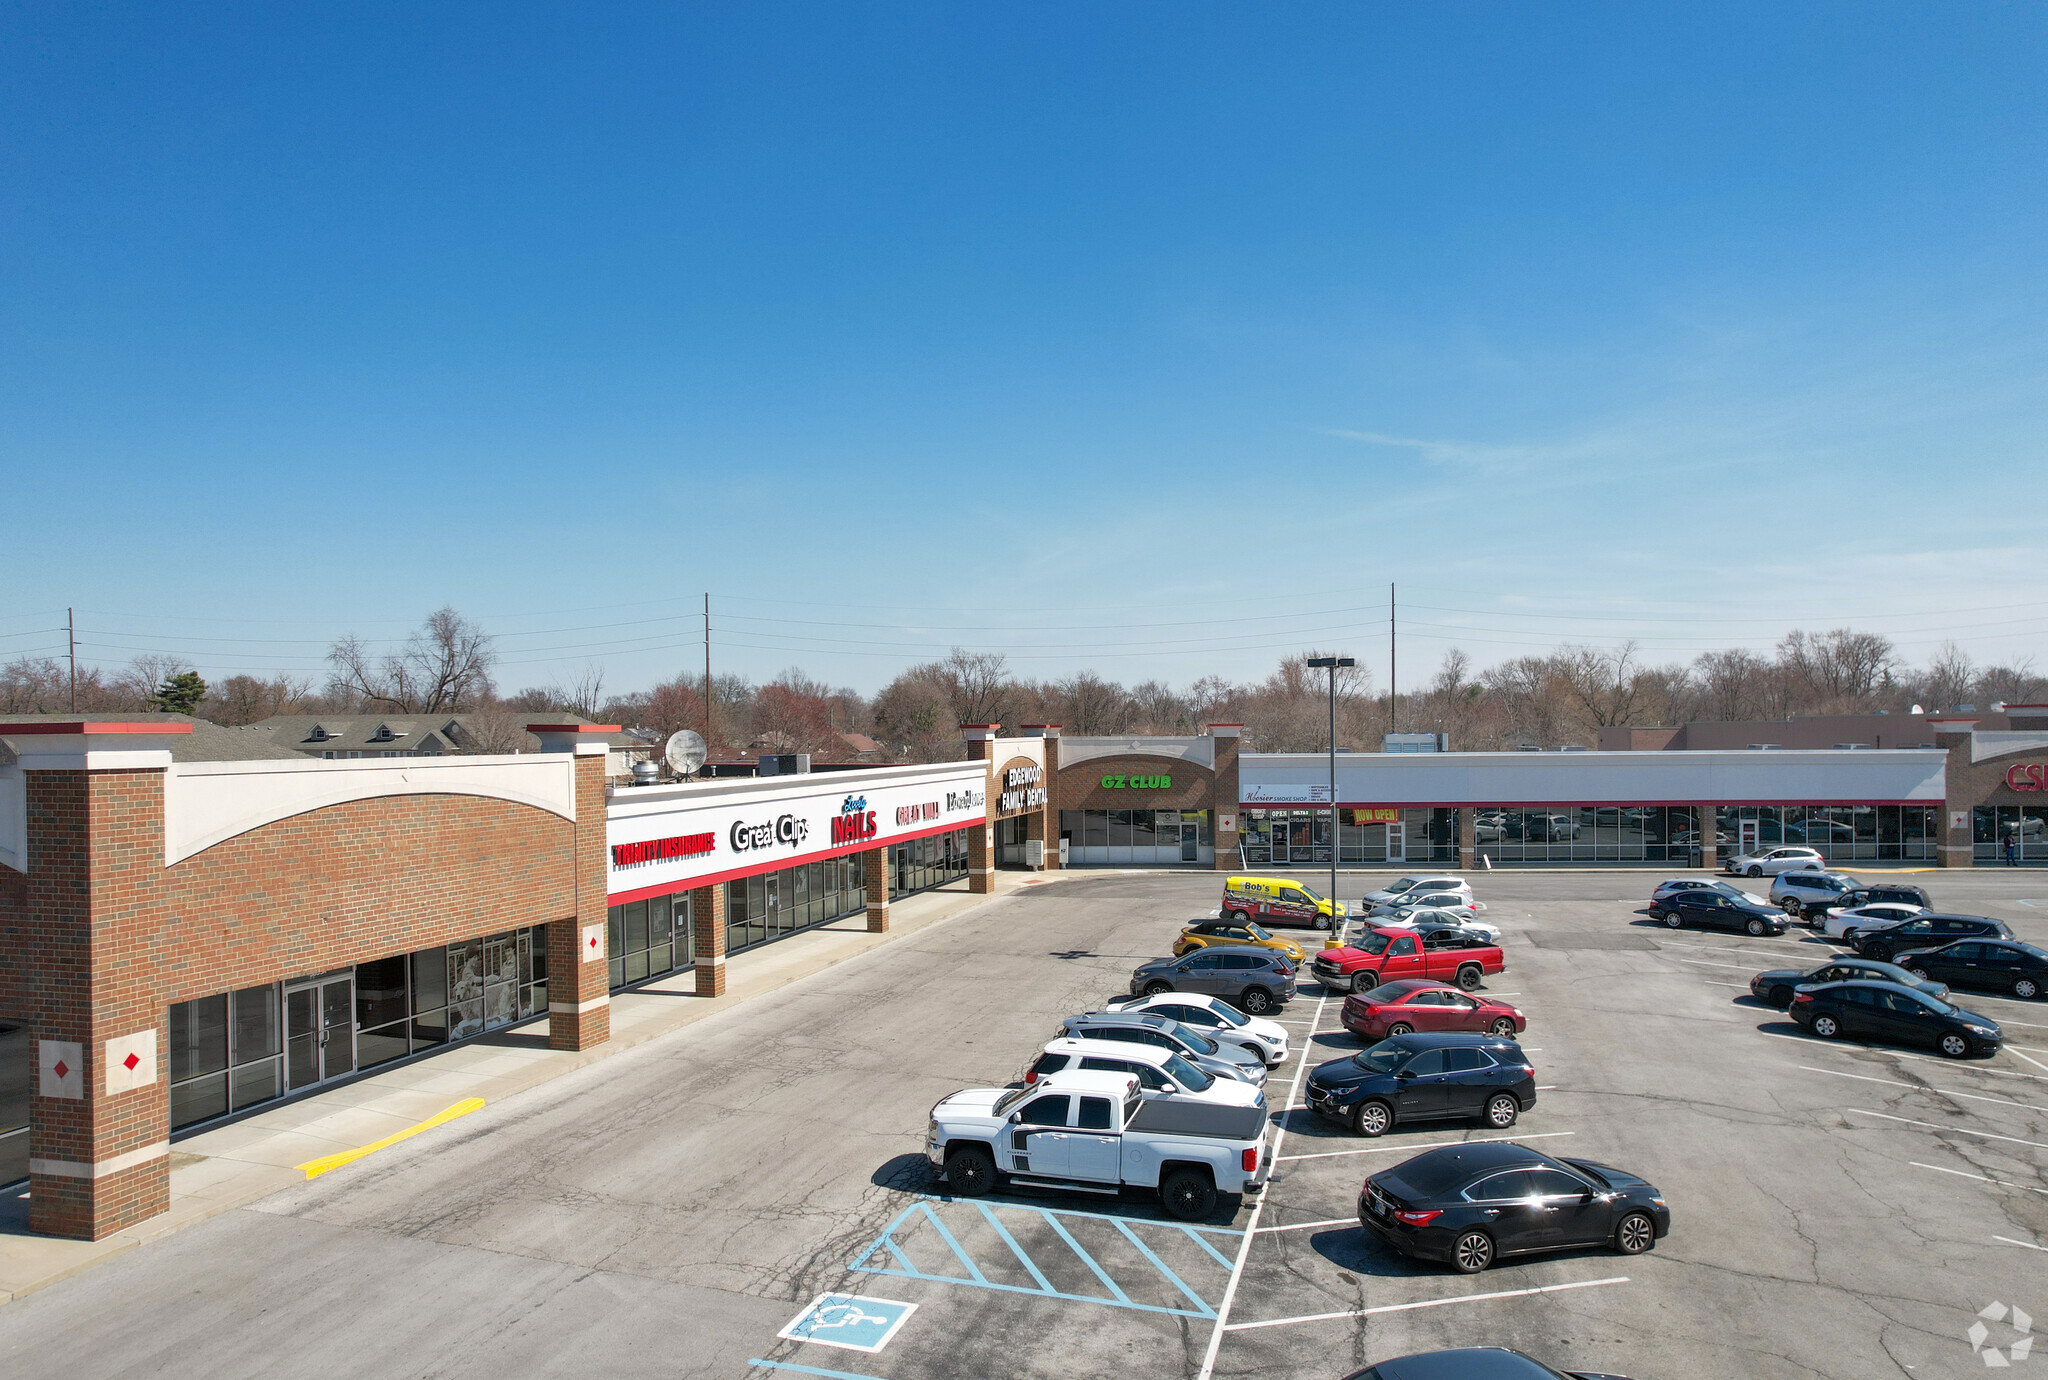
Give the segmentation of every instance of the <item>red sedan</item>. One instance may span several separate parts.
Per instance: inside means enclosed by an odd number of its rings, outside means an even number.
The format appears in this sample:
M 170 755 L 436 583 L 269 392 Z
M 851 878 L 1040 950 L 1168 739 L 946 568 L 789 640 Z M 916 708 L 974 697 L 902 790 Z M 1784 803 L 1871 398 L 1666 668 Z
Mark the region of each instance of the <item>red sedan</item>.
M 1498 1037 L 1514 1037 L 1526 1028 L 1526 1018 L 1519 1009 L 1505 1002 L 1461 991 L 1454 986 L 1429 980 L 1407 979 L 1391 981 L 1345 999 L 1340 1018 L 1349 1031 L 1372 1041 L 1413 1032 L 1453 1031 L 1486 1033 Z

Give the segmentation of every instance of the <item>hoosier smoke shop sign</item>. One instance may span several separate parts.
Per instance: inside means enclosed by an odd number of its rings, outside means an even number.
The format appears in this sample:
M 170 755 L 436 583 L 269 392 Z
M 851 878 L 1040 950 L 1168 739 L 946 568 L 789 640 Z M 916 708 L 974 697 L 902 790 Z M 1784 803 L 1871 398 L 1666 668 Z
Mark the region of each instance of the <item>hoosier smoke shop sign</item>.
M 853 791 L 821 774 L 813 792 L 726 791 L 695 798 L 689 790 L 645 798 L 653 808 L 639 811 L 632 796 L 614 797 L 607 825 L 608 892 L 612 903 L 677 891 L 733 877 L 769 871 L 981 823 L 986 819 L 986 778 L 979 769 L 969 775 L 964 763 L 959 777 L 876 785 Z

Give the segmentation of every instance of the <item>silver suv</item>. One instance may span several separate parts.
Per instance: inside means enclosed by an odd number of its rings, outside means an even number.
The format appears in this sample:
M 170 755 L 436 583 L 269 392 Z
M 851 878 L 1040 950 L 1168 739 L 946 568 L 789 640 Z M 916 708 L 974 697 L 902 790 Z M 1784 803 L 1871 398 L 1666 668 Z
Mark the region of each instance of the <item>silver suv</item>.
M 1781 873 L 1775 877 L 1769 891 L 1769 900 L 1783 909 L 1788 916 L 1798 918 L 1810 908 L 1818 910 L 1841 904 L 1843 897 L 1858 887 L 1856 880 L 1841 873 L 1803 870 Z
M 1098 1011 L 1067 1017 L 1052 1037 L 1125 1042 L 1151 1046 L 1179 1054 L 1212 1075 L 1233 1077 L 1262 1087 L 1268 1075 L 1264 1061 L 1239 1044 L 1225 1044 L 1167 1018 L 1153 1014 Z

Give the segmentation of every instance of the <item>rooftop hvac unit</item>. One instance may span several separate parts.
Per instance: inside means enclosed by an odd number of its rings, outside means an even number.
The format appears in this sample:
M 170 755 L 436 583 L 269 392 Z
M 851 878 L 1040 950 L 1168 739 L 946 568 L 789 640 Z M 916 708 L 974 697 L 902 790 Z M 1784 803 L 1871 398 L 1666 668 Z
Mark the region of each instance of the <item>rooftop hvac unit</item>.
M 764 754 L 757 757 L 757 775 L 762 777 L 807 774 L 811 771 L 811 755 L 807 753 L 797 754 Z
M 1782 745 L 1772 744 L 1761 743 L 1747 745 L 1747 750 L 1762 751 L 1783 750 Z
M 633 764 L 632 769 L 633 785 L 638 786 L 651 786 L 659 783 L 660 765 L 652 761 L 642 761 Z
M 1863 743 L 1837 743 L 1832 745 L 1835 750 L 1870 750 L 1871 745 Z

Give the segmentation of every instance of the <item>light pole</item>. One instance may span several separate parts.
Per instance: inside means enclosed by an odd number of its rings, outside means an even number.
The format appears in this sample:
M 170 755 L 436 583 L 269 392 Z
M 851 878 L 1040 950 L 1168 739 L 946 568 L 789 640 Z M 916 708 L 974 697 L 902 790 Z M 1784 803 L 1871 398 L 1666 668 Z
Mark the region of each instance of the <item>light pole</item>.
M 1337 669 L 1355 667 L 1355 658 L 1330 656 L 1311 658 L 1306 663 L 1309 667 L 1327 669 L 1329 677 L 1329 803 L 1331 814 L 1330 899 L 1333 933 L 1337 931 L 1337 870 L 1340 834 L 1337 815 L 1335 713 L 1335 674 Z

